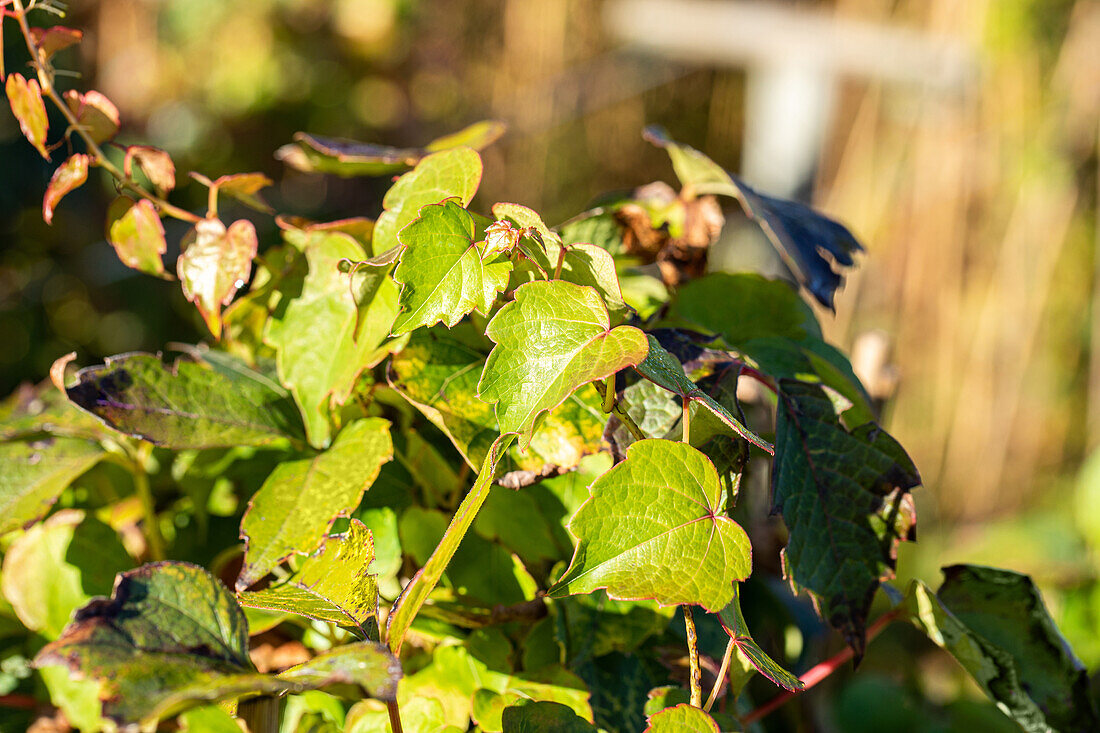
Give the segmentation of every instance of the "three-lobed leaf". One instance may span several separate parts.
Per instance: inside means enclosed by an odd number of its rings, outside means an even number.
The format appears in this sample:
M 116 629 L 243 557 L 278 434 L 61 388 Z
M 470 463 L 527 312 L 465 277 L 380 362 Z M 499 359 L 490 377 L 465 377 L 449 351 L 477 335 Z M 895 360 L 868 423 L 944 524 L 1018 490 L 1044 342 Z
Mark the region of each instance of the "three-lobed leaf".
M 302 548 L 317 547 L 335 520 L 352 512 L 359 503 L 364 493 L 377 477 L 382 465 L 393 458 L 393 450 L 388 421 L 380 418 L 366 418 L 350 423 L 344 427 L 330 448 L 314 457 L 284 462 L 278 465 L 250 501 L 241 523 L 241 536 L 246 542 L 245 560 L 235 586 L 240 592 L 253 585 Z
M 353 518 L 346 533 L 327 537 L 315 553 L 303 559 L 293 575 L 260 591 L 238 593 L 238 599 L 243 606 L 273 611 L 287 612 L 358 629 L 365 639 L 377 634 L 375 617 L 378 593 L 376 578 L 368 570 L 375 557 L 371 532 L 358 520 Z
M 448 199 L 442 203 L 426 205 L 420 211 L 420 216 L 400 231 L 398 237 L 403 248 L 400 262 L 394 272 L 394 279 L 402 285 L 400 300 L 402 311 L 392 326 L 395 335 L 440 322 L 452 328 L 464 316 L 475 310 L 487 315 L 501 290 L 507 286 L 513 263 L 503 254 L 484 257 L 484 242 L 474 217 L 456 200 Z
M 496 344 L 487 361 L 478 386 L 479 398 L 494 404 L 501 433 L 519 433 L 521 448 L 529 444 L 543 414 L 554 409 L 582 385 L 605 378 L 627 367 L 639 364 L 646 356 L 648 346 L 644 333 L 630 325 L 611 328 L 607 309 L 595 289 L 561 281 L 538 281 L 522 285 L 516 290 L 515 300 L 502 307 L 489 324 L 485 334 Z
M 643 440 L 631 445 L 624 460 L 591 484 L 591 496 L 570 521 L 569 528 L 579 541 L 571 565 L 549 594 L 588 593 L 604 587 L 612 598 L 629 600 L 654 599 L 661 605 L 696 604 L 716 613 L 728 605 L 734 596 L 734 581 L 746 579 L 751 571 L 751 545 L 745 531 L 721 511 L 725 493 L 714 466 L 706 456 L 686 444 L 660 440 Z
M 262 379 L 248 377 L 244 372 L 230 373 L 211 369 L 196 363 L 181 360 L 171 366 L 164 364 L 158 355 L 135 353 L 106 358 L 105 364 L 82 369 L 77 375 L 77 383 L 65 390 L 74 404 L 98 417 L 115 430 L 175 449 L 268 445 L 288 439 L 301 439 L 301 423 L 283 392 L 270 386 Z
M 896 543 L 912 537 L 916 516 L 909 491 L 921 483 L 919 474 L 901 446 L 875 423 L 867 423 L 849 431 L 841 422 L 824 387 L 788 380 L 780 380 L 775 463 L 772 476 L 775 511 L 781 514 L 790 534 L 785 553 L 792 581 L 817 597 L 823 618 L 842 633 L 859 657 L 864 650 L 866 621 L 875 592 L 881 581 L 892 577 L 896 559 Z

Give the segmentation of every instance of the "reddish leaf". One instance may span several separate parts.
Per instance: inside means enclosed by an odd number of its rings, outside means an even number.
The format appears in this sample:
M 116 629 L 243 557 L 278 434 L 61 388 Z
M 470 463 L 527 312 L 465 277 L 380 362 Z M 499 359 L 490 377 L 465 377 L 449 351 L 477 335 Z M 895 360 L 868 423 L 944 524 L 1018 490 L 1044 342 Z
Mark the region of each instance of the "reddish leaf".
M 242 173 L 222 176 L 212 183 L 222 195 L 229 196 L 254 209 L 262 212 L 270 213 L 274 210 L 258 195 L 258 191 L 271 185 L 273 181 L 265 175 L 258 173 Z
M 120 260 L 129 267 L 153 275 L 164 275 L 162 256 L 166 249 L 165 233 L 160 217 L 152 203 L 144 199 L 137 202 L 127 197 L 118 197 L 108 209 L 106 237 L 115 249 Z
M 155 188 L 162 194 L 172 190 L 175 186 L 175 166 L 169 154 L 161 149 L 149 146 L 128 146 L 124 160 L 124 171 L 127 176 L 132 176 L 132 163 L 136 161 Z
M 18 73 L 8 76 L 6 84 L 6 92 L 14 115 L 17 119 L 24 135 L 47 160 L 51 159 L 45 147 L 48 124 L 46 111 L 38 81 L 34 79 L 28 80 Z
M 60 26 L 55 26 L 48 28 L 31 28 L 31 36 L 43 59 L 47 60 L 57 52 L 81 42 L 83 35 L 83 31 Z
M 79 187 L 87 180 L 89 161 L 88 156 L 83 154 L 74 154 L 63 163 L 54 173 L 45 194 L 43 202 L 43 219 L 47 224 L 51 224 L 56 206 L 65 195 Z
M 177 270 L 186 298 L 195 304 L 213 335 L 219 338 L 221 331 L 221 307 L 228 304 L 249 278 L 252 260 L 259 248 L 255 227 L 247 219 L 234 222 L 227 230 L 220 220 L 211 218 L 199 222 L 185 236 L 182 243 L 184 251 L 177 263 Z
M 65 92 L 65 99 L 70 109 L 76 117 L 79 125 L 96 143 L 101 143 L 112 139 L 118 132 L 120 125 L 120 118 L 118 109 L 108 98 L 96 91 L 92 91 L 82 94 L 74 90 Z

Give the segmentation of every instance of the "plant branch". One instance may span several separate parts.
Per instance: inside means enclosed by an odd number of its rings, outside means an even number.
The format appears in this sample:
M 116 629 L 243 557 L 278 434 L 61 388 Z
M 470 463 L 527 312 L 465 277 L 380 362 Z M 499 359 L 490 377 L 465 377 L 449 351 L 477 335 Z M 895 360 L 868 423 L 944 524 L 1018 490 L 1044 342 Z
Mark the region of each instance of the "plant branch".
M 633 419 L 622 406 L 621 403 L 615 402 L 612 411 L 628 429 L 636 440 L 643 440 L 648 437 L 641 429 Z M 601 381 L 597 381 L 593 383 L 606 404 L 608 388 L 605 382 Z
M 564 263 L 565 258 L 567 251 L 567 246 L 563 243 L 559 249 L 558 257 L 553 277 L 556 280 L 560 278 Z
M 99 145 L 86 131 L 67 104 L 58 94 L 53 83 L 53 72 L 42 60 L 39 50 L 32 37 L 22 0 L 14 0 L 14 9 L 9 13 L 16 19 L 32 60 L 42 91 L 58 109 L 66 119 L 70 126 L 84 141 L 88 151 L 95 159 L 97 164 L 109 173 L 118 182 L 121 187 L 151 202 L 166 214 L 181 220 L 193 222 L 201 222 L 201 217 L 167 202 L 162 198 L 148 192 L 110 161 Z
M 403 731 L 398 704 L 396 701 L 391 701 L 386 703 L 390 723 L 391 733 L 403 733 Z
M 682 402 L 682 411 L 683 409 L 682 424 L 683 428 L 682 435 L 682 441 L 686 444 L 690 444 L 690 410 L 691 400 L 686 396 L 684 396 Z
M 797 692 L 785 691 L 765 704 L 751 711 L 741 718 L 742 726 L 746 728 L 773 712 L 791 699 L 815 686 L 828 677 L 854 656 L 851 646 L 846 646 L 842 651 L 810 669 L 799 678 L 804 686 Z M 873 640 L 884 628 L 901 615 L 902 609 L 898 608 L 880 616 L 867 630 L 867 643 Z
M 699 657 L 697 634 L 690 605 L 684 603 L 682 610 L 684 616 L 689 656 L 690 676 L 690 704 L 695 707 L 702 707 L 701 669 Z

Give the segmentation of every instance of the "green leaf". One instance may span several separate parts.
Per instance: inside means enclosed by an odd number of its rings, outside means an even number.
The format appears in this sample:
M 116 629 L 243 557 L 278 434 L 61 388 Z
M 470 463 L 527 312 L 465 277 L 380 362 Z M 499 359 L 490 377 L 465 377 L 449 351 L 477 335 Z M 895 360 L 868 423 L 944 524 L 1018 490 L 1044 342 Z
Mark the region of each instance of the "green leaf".
M 36 78 L 28 80 L 20 74 L 13 73 L 8 76 L 5 87 L 12 113 L 18 121 L 24 135 L 46 160 L 51 159 L 45 145 L 48 127 L 48 119 L 40 87 Z
M 499 733 L 504 730 L 502 716 L 505 709 L 521 699 L 548 701 L 563 705 L 582 720 L 592 720 L 592 711 L 588 701 L 590 695 L 581 679 L 562 667 L 555 665 L 535 672 L 518 675 L 505 675 L 490 670 L 483 674 L 482 681 L 483 687 L 476 692 L 473 699 L 472 717 L 482 730 L 488 733 Z
M 260 379 L 237 377 L 182 360 L 169 367 L 156 355 L 135 353 L 106 358 L 104 365 L 89 367 L 78 372 L 76 384 L 66 389 L 69 399 L 79 407 L 95 415 L 116 430 L 174 449 L 267 445 L 285 439 L 300 439 L 302 432 L 300 423 L 286 397 L 268 386 Z
M 347 424 L 327 451 L 310 458 L 284 462 L 277 467 L 250 501 L 241 523 L 241 536 L 246 542 L 245 560 L 236 584 L 238 590 L 243 591 L 264 577 L 286 559 L 303 548 L 317 547 L 337 517 L 349 515 L 359 503 L 364 493 L 377 477 L 382 464 L 392 459 L 393 451 L 388 421 L 380 418 L 366 418 Z
M 450 199 L 440 204 L 424 205 L 417 219 L 400 231 L 399 240 L 405 247 L 393 278 L 402 285 L 400 299 L 402 310 L 392 328 L 395 335 L 440 322 L 452 328 L 464 316 L 473 311 L 488 314 L 499 293 L 506 288 L 512 262 L 503 254 L 483 260 L 484 242 L 479 241 L 478 227 L 473 217 L 456 200 Z
M 644 138 L 668 152 L 687 196 L 713 194 L 729 196 L 738 200 L 747 216 L 758 224 L 799 280 L 823 306 L 832 309 L 835 290 L 844 282 L 842 276 L 833 269 L 832 261 L 843 268 L 854 265 L 853 254 L 863 249 L 846 227 L 798 202 L 771 197 L 757 192 L 741 180 L 729 174 L 699 151 L 670 139 L 662 128 L 651 126 L 646 128 Z
M 739 584 L 734 583 L 734 598 L 719 614 L 722 625 L 740 651 L 748 658 L 757 671 L 777 685 L 793 692 L 801 691 L 804 687 L 803 682 L 768 656 L 752 638 L 742 613 L 739 601 Z
M 449 198 L 458 198 L 462 207 L 467 206 L 477 191 L 482 175 L 482 164 L 480 156 L 472 149 L 464 146 L 428 155 L 418 162 L 413 170 L 401 176 L 386 194 L 383 200 L 384 210 L 377 220 L 374 231 L 373 248 L 376 253 L 381 253 L 399 245 L 398 233 L 419 217 L 422 207 L 432 204 L 437 204 Z
M 182 285 L 185 297 L 196 305 L 212 334 L 217 338 L 222 334 L 221 308 L 231 302 L 235 294 L 247 281 L 251 272 L 252 259 L 257 255 L 258 243 L 255 226 L 248 220 L 238 220 L 227 228 L 219 219 L 211 218 L 198 222 L 183 238 L 181 243 L 182 253 L 177 262 L 177 273 Z
M 300 245 L 304 252 L 304 262 L 296 262 L 296 270 L 280 287 L 283 297 L 267 325 L 264 340 L 277 351 L 277 365 L 281 381 L 291 389 L 300 408 L 311 444 L 320 448 L 328 443 L 331 435 L 330 409 L 347 401 L 360 374 L 376 360 L 376 350 L 388 334 L 396 311 L 397 288 L 384 268 L 372 268 L 353 274 L 340 273 L 339 264 L 343 259 L 360 260 L 363 255 L 362 249 L 350 236 L 340 233 L 315 232 L 287 234 L 289 240 Z
M 74 480 L 98 462 L 105 454 L 98 444 L 75 438 L 49 437 L 40 439 L 0 443 L 0 535 L 20 527 L 45 515 L 63 490 Z
M 277 676 L 257 674 L 248 658 L 248 630 L 244 615 L 231 594 L 219 580 L 199 567 L 185 563 L 169 562 L 152 564 L 118 575 L 111 599 L 96 599 L 78 611 L 60 639 L 46 646 L 35 659 L 36 666 L 61 664 L 85 678 L 100 680 L 104 715 L 123 726 L 154 727 L 157 720 L 202 704 L 253 693 L 273 695 L 307 690 L 334 683 L 357 684 L 376 697 L 393 700 L 400 671 L 397 661 L 377 644 L 357 644 L 340 647 Z
M 973 677 L 1000 709 L 1030 733 L 1045 731 L 1100 731 L 1100 716 L 1091 695 L 1088 674 L 1054 624 L 1035 585 L 1028 576 L 1005 570 L 959 564 L 944 569 L 945 581 L 936 595 L 920 581 L 913 582 L 906 602 L 911 621 L 935 643 L 950 652 Z
M 371 532 L 358 520 L 352 519 L 346 534 L 327 537 L 315 553 L 303 560 L 296 573 L 285 580 L 259 591 L 238 593 L 238 599 L 242 606 L 291 613 L 358 629 L 364 638 L 376 637 L 377 584 L 374 576 L 367 571 L 375 556 Z
M 281 147 L 275 156 L 300 171 L 330 173 L 346 177 L 355 176 L 378 176 L 397 173 L 417 164 L 426 154 L 463 146 L 479 150 L 483 149 L 499 138 L 505 131 L 505 124 L 496 120 L 478 122 L 458 132 L 436 139 L 423 148 L 401 148 L 336 138 L 323 137 L 300 132 L 294 135 L 295 143 Z
M 604 379 L 624 368 L 638 364 L 645 358 L 648 348 L 644 333 L 628 325 L 611 328 L 607 310 L 597 292 L 591 288 L 560 281 L 527 283 L 516 290 L 516 299 L 502 308 L 488 325 L 486 334 L 497 345 L 490 354 L 479 383 L 479 398 L 495 404 L 501 433 L 519 433 L 521 449 L 529 443 L 542 415 L 558 406 L 579 387 L 590 382 Z
M 190 709 L 178 718 L 181 725 L 181 730 L 191 733 L 240 733 L 241 729 L 234 717 L 217 706 L 211 705 Z
M 700 709 L 685 703 L 662 711 L 649 717 L 646 733 L 720 733 L 719 725 L 707 713 Z
M 110 591 L 115 573 L 133 565 L 114 530 L 96 519 L 76 510 L 63 510 L 30 529 L 10 546 L 4 556 L 2 583 L 3 595 L 11 604 L 20 621 L 30 630 L 42 633 L 48 639 L 57 639 L 75 610 L 86 603 L 94 595 L 106 594 Z
M 44 196 L 43 205 L 43 220 L 48 224 L 52 224 L 52 220 L 56 206 L 65 195 L 78 188 L 85 183 L 87 179 L 89 160 L 88 156 L 83 154 L 74 154 L 67 159 L 54 173 Z
M 684 444 L 661 440 L 643 440 L 629 447 L 626 459 L 595 481 L 590 488 L 591 496 L 572 519 L 569 527 L 579 541 L 571 566 L 548 595 L 587 593 L 605 587 L 612 598 L 627 600 L 652 599 L 663 605 L 693 603 L 717 613 L 734 597 L 733 581 L 746 579 L 751 571 L 751 545 L 742 527 L 719 512 L 725 493 L 713 464 L 702 453 Z
M 75 437 L 96 440 L 115 438 L 118 434 L 107 427 L 98 419 L 73 405 L 62 390 L 58 389 L 49 379 L 35 385 L 24 384 L 0 403 L 0 441 L 31 437 L 41 433 L 65 437 Z
M 810 336 L 821 337 L 821 331 L 812 310 L 789 284 L 781 280 L 770 280 L 753 273 L 711 273 L 700 278 L 687 282 L 678 289 L 670 308 L 670 317 L 684 319 L 701 328 L 721 336 L 730 346 L 738 346 L 753 338 L 774 336 L 797 340 Z
M 896 561 L 896 543 L 911 536 L 917 519 L 909 491 L 921 483 L 919 474 L 901 446 L 875 423 L 868 423 L 849 431 L 842 425 L 825 390 L 820 386 L 780 379 L 775 466 L 772 477 L 775 511 L 781 513 L 790 533 L 785 553 L 792 582 L 810 591 L 817 600 L 823 618 L 842 633 L 859 658 L 865 645 L 865 626 L 871 603 L 880 581 L 892 577 Z
M 502 436 L 493 443 L 486 456 L 474 485 L 466 495 L 434 552 L 404 589 L 394 605 L 387 619 L 386 638 L 390 648 L 395 654 L 399 653 L 405 635 L 428 596 L 438 583 L 488 495 L 499 460 L 511 441 L 510 437 Z
M 649 347 L 646 359 L 635 367 L 638 372 L 648 380 L 706 409 L 731 431 L 771 454 L 775 452 L 772 446 L 747 428 L 724 407 L 687 377 L 679 360 L 664 348 L 653 335 L 647 335 Z
M 160 217 L 152 203 L 145 199 L 137 201 L 125 196 L 120 196 L 113 201 L 107 211 L 106 239 L 113 246 L 120 261 L 128 267 L 151 275 L 162 276 L 165 270 L 162 259 L 167 247 L 164 229 Z
M 596 733 L 597 729 L 592 723 L 579 716 L 569 707 L 558 702 L 521 699 L 502 710 L 502 729 L 504 733 Z

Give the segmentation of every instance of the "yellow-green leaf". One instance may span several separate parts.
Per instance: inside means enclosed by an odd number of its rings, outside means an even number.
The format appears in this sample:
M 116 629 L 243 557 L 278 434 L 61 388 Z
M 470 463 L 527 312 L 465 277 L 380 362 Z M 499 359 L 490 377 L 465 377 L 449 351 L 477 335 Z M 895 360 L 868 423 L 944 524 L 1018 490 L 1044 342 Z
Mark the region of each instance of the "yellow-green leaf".
M 40 87 L 36 79 L 28 80 L 20 74 L 14 73 L 8 76 L 5 87 L 12 112 L 16 118 L 25 137 L 40 153 L 48 161 L 50 157 L 45 145 L 48 128 L 48 120 Z
M 165 272 L 162 257 L 166 250 L 165 232 L 160 217 L 152 203 L 145 199 L 135 201 L 125 196 L 120 196 L 114 200 L 108 210 L 106 238 L 114 248 L 120 260 L 128 267 L 153 275 L 161 275 Z
M 74 154 L 67 159 L 54 173 L 44 196 L 43 205 L 43 219 L 48 224 L 52 224 L 52 220 L 56 206 L 66 194 L 80 187 L 87 180 L 89 160 L 87 155 L 81 154 Z

